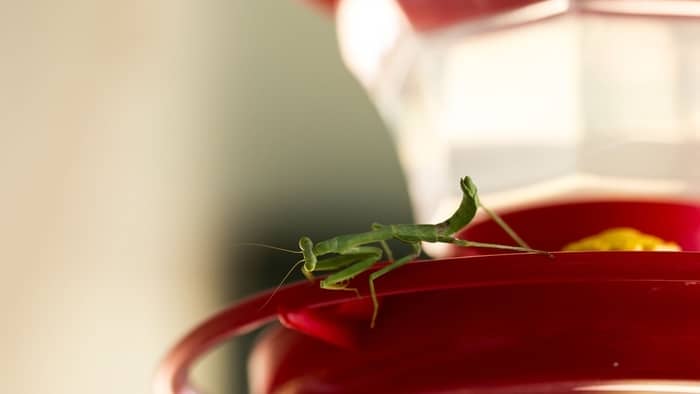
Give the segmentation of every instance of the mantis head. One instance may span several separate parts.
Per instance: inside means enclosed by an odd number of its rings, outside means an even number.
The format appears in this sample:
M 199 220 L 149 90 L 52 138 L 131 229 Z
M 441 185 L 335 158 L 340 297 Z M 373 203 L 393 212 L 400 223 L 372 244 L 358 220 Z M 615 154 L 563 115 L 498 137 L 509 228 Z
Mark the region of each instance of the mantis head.
M 313 252 L 313 243 L 309 237 L 304 236 L 300 238 L 299 242 L 299 246 L 302 252 L 304 259 L 304 265 L 303 269 L 308 272 L 312 272 L 315 268 L 317 263 L 317 259 L 315 254 Z

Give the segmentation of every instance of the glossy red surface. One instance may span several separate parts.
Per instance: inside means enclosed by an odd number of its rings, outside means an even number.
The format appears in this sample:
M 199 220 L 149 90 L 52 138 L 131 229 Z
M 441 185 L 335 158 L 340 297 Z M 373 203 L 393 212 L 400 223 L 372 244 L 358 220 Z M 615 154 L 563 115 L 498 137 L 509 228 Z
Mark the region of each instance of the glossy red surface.
M 394 0 L 414 30 L 420 32 L 429 32 L 478 19 L 487 18 L 499 14 L 517 10 L 538 3 L 543 3 L 547 0 Z M 697 14 L 690 7 L 686 13 L 678 12 L 677 3 L 660 1 L 653 7 L 647 7 L 645 1 L 616 0 L 596 1 L 577 0 L 568 3 L 568 12 L 622 16 L 629 17 L 680 18 L 697 18 Z M 304 2 L 329 14 L 333 14 L 343 0 L 304 0 Z M 637 7 L 616 7 L 614 3 L 636 3 Z M 549 1 L 556 8 L 562 5 Z M 665 2 L 669 6 L 663 8 Z
M 423 31 L 445 27 L 455 23 L 490 16 L 502 12 L 526 6 L 543 0 L 500 0 L 478 1 L 424 0 L 397 0 L 397 3 L 403 11 L 405 16 L 416 30 Z
M 318 8 L 324 11 L 332 14 L 340 1 L 341 0 L 302 0 L 307 4 L 315 8 Z
M 500 214 L 504 219 L 516 232 L 526 235 L 527 242 L 533 247 L 545 250 L 561 250 L 567 243 L 602 231 L 612 227 L 633 227 L 640 231 L 673 241 L 679 244 L 684 251 L 693 250 L 700 251 L 700 205 L 689 202 L 654 200 L 602 200 L 574 201 L 523 208 Z M 482 220 L 471 225 L 459 234 L 460 238 L 476 241 L 499 243 L 512 243 L 511 239 L 492 220 Z M 451 255 L 493 254 L 493 250 L 481 250 L 458 248 L 451 248 Z
M 357 345 L 350 350 L 343 350 L 289 330 L 279 330 L 273 340 L 263 340 L 254 356 L 257 362 L 253 367 L 270 368 L 269 380 L 255 382 L 260 392 L 287 391 L 285 386 L 295 387 L 298 392 L 424 392 L 554 381 L 604 379 L 699 379 L 700 319 L 697 312 L 700 301 L 700 291 L 686 288 L 684 283 L 563 283 L 487 286 L 479 288 L 394 297 L 384 302 L 385 315 L 381 327 L 372 332 L 358 328 Z
M 382 303 L 376 328 L 369 329 L 370 306 L 367 298 L 357 299 L 350 293 L 321 290 L 314 283 L 302 282 L 284 288 L 262 309 L 270 293 L 247 299 L 203 323 L 177 345 L 164 360 L 156 380 L 156 393 L 186 393 L 188 368 L 202 354 L 225 339 L 242 334 L 277 317 L 285 325 L 272 327 L 260 340 L 250 358 L 251 387 L 255 393 L 283 392 L 288 393 L 400 393 L 450 392 L 474 389 L 480 392 L 567 392 L 580 383 L 659 379 L 700 383 L 700 252 L 587 252 L 583 253 L 555 253 L 555 258 L 534 254 L 511 254 L 472 256 L 411 263 L 376 281 Z M 506 214 L 506 219 L 536 247 L 562 245 L 568 236 L 629 221 L 640 226 L 660 226 L 651 232 L 679 242 L 688 250 L 700 250 L 700 207 L 688 204 L 629 201 L 623 202 L 592 202 L 535 208 Z M 463 234 L 473 237 L 499 237 L 488 222 L 478 223 Z M 361 275 L 352 281 L 364 296 L 367 292 L 367 275 Z
M 417 31 L 426 31 L 445 27 L 456 23 L 488 16 L 536 3 L 543 0 L 490 0 L 486 1 L 468 0 L 396 0 L 396 4 L 400 7 L 409 22 Z M 342 0 L 305 0 L 308 4 L 332 13 Z

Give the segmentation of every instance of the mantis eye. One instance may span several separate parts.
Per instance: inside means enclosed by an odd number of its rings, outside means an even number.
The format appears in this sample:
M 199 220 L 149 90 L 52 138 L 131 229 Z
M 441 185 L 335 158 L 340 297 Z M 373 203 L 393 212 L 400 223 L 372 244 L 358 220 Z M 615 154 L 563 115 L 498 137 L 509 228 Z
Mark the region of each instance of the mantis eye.
M 304 264 L 304 270 L 306 270 L 306 274 L 314 271 L 317 263 L 317 259 L 313 252 L 313 243 L 310 238 L 305 236 L 300 238 L 299 245 L 302 251 Z
M 309 237 L 304 236 L 300 238 L 299 243 L 299 247 L 300 247 L 302 251 L 311 251 L 313 247 L 313 243 Z

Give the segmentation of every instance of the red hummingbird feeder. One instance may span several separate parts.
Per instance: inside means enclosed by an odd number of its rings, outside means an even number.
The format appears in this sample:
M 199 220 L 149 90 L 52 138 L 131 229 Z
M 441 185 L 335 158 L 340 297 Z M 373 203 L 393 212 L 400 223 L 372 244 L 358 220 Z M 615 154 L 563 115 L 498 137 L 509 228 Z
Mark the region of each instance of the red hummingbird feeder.
M 351 280 L 361 293 L 321 290 L 317 283 L 302 282 L 283 287 L 270 299 L 271 291 L 243 300 L 203 322 L 173 347 L 161 364 L 155 383 L 156 394 L 196 393 L 187 373 L 197 359 L 222 342 L 270 323 L 249 357 L 249 382 L 253 393 L 700 393 L 700 162 L 700 0 L 341 0 L 313 2 L 335 17 L 343 60 L 369 93 L 392 132 L 407 180 L 418 223 L 436 223 L 456 207 L 460 194 L 455 181 L 467 174 L 476 180 L 482 201 L 498 210 L 505 221 L 534 248 L 553 252 L 552 256 L 449 247 L 426 249 L 436 259 L 409 263 L 376 281 L 380 305 L 376 327 L 369 326 L 372 310 L 365 272 Z M 601 251 L 559 252 L 566 245 L 610 228 L 628 227 L 676 243 L 682 251 Z M 512 242 L 496 223 L 481 216 L 457 236 L 469 240 L 506 244 Z

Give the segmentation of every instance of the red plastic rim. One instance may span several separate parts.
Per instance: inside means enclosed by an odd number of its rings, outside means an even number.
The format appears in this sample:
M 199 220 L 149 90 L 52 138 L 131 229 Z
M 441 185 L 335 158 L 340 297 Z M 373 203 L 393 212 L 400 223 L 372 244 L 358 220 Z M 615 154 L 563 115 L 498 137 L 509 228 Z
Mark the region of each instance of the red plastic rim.
M 449 27 L 461 23 L 491 17 L 495 15 L 542 4 L 548 8 L 551 16 L 567 12 L 571 12 L 622 16 L 666 18 L 698 18 L 698 10 L 692 6 L 692 0 L 687 2 L 691 7 L 677 7 L 677 2 L 617 0 L 596 1 L 586 0 L 573 1 L 569 4 L 548 0 L 490 0 L 486 1 L 424 0 L 395 0 L 409 22 L 416 31 L 427 32 Z M 305 0 L 305 2 L 330 14 L 334 13 L 342 0 Z
M 700 205 L 687 201 L 665 200 L 641 200 L 620 199 L 616 200 L 591 200 L 562 202 L 554 204 L 538 205 L 502 213 L 503 219 L 533 247 L 544 250 L 560 250 L 568 243 L 600 232 L 613 227 L 632 227 L 642 232 L 678 243 L 684 251 L 700 251 Z M 508 235 L 491 220 L 481 220 L 469 226 L 458 235 L 461 239 L 507 244 L 512 242 Z M 450 256 L 495 253 L 489 250 L 455 248 L 451 249 Z
M 632 293 L 618 292 L 619 288 L 630 285 L 644 292 L 669 286 L 670 302 L 648 311 L 653 319 L 643 321 L 654 326 L 654 314 L 670 310 L 682 317 L 700 308 L 700 259 L 700 252 L 556 252 L 554 260 L 539 254 L 507 254 L 460 257 L 411 263 L 382 278 L 376 287 L 382 302 L 379 325 L 373 330 L 368 328 L 367 293 L 367 273 L 356 277 L 352 283 L 365 297 L 357 309 L 358 301 L 352 293 L 321 290 L 316 283 L 302 282 L 283 287 L 266 306 L 271 293 L 267 292 L 242 301 L 207 320 L 180 341 L 163 360 L 155 380 L 155 392 L 159 394 L 195 393 L 187 378 L 189 369 L 196 360 L 221 342 L 248 332 L 278 318 L 289 327 L 305 332 L 305 336 L 332 345 L 333 349 L 361 349 L 368 343 L 380 344 L 391 343 L 398 329 L 434 323 L 438 329 L 464 319 L 464 313 L 454 309 L 461 304 L 450 305 L 449 298 L 435 314 L 432 307 L 418 309 L 421 299 L 439 298 L 456 291 L 461 292 L 465 289 L 489 289 L 499 298 L 504 294 L 497 289 L 536 286 L 567 288 L 582 285 L 594 289 L 592 294 L 617 294 L 622 303 L 620 311 L 625 312 L 624 303 L 630 304 L 630 310 L 647 313 Z M 687 250 L 700 250 L 700 208 L 694 205 L 663 202 L 591 202 L 540 207 L 509 213 L 503 217 L 537 248 L 545 241 L 559 245 L 561 240 L 579 231 L 587 231 L 599 226 L 608 227 L 630 220 L 643 229 L 656 223 L 656 233 L 678 242 Z M 679 338 L 687 341 L 684 346 L 699 346 L 684 353 L 691 354 L 681 371 L 671 377 L 700 379 L 700 360 L 692 355 L 700 353 L 700 336 L 683 331 Z M 462 234 L 484 241 L 499 237 L 487 221 L 475 225 Z M 700 318 L 686 325 L 700 333 Z M 419 311 L 432 314 L 432 322 L 415 315 Z M 580 297 L 576 299 L 581 310 L 590 306 Z M 560 316 L 547 317 L 551 326 L 556 325 Z M 553 231 L 552 223 L 561 222 L 563 217 L 569 219 Z M 573 311 L 563 310 L 562 319 L 569 319 Z M 517 325 L 528 320 L 524 317 L 509 323 Z M 667 375 L 645 375 L 649 378 L 663 378 Z M 579 220 L 587 225 L 571 226 Z M 420 342 L 422 337 L 416 335 L 413 340 Z M 676 359 L 683 354 L 671 353 Z M 627 319 L 616 324 L 627 325 Z M 597 212 L 598 216 L 590 217 L 591 212 Z M 404 300 L 412 300 L 419 304 L 408 303 Z M 662 357 L 671 356 L 657 352 Z
M 674 282 L 684 284 L 700 282 L 700 253 L 694 252 L 675 253 L 670 252 L 597 252 L 569 253 L 559 252 L 554 260 L 537 254 L 518 255 L 512 254 L 466 257 L 412 263 L 386 277 L 377 289 L 380 296 L 384 296 L 478 286 L 492 286 L 518 283 L 523 284 L 599 282 Z M 243 301 L 219 313 L 195 329 L 175 346 L 162 363 L 156 378 L 155 391 L 160 394 L 187 393 L 194 392 L 187 380 L 188 371 L 194 361 L 222 341 L 247 333 L 274 319 L 286 311 L 312 310 L 316 308 L 355 301 L 354 295 L 343 292 L 333 292 L 320 289 L 314 283 L 302 282 L 282 288 L 265 308 L 260 309 L 270 296 L 269 291 Z M 357 285 L 363 294 L 367 294 L 367 287 L 363 285 L 365 276 L 357 277 Z

